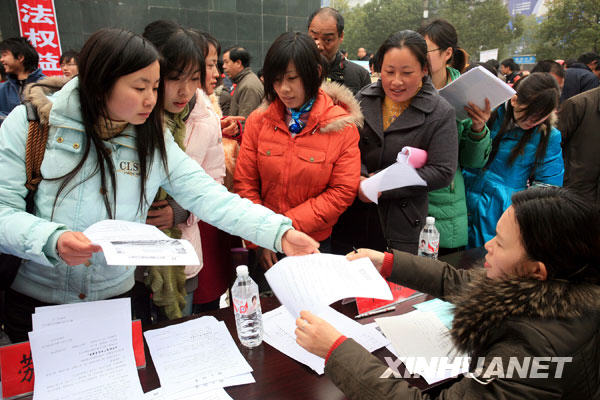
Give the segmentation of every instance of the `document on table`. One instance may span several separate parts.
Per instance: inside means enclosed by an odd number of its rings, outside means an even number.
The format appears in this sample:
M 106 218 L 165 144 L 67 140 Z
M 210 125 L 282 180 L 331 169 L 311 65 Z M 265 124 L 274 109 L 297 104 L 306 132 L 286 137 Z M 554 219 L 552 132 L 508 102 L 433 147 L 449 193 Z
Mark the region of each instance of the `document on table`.
M 130 298 L 121 298 L 117 299 L 78 303 L 40 307 L 36 307 L 35 312 L 32 316 L 32 323 L 34 331 L 40 330 L 57 326 L 66 323 L 91 319 L 111 318 L 116 323 L 126 325 L 131 333 L 131 302 Z
M 451 329 L 454 316 L 454 305 L 450 303 L 437 298 L 431 300 L 420 303 L 413 305 L 413 307 L 422 312 L 431 312 L 435 313 L 439 320 L 449 329 Z
M 255 382 L 251 374 L 252 369 L 240 352 L 223 321 L 218 321 L 213 317 L 207 316 L 163 328 L 146 331 L 144 334 L 162 387 L 169 391 L 195 388 L 199 391 Z
M 410 186 L 426 186 L 427 184 L 419 175 L 413 166 L 409 164 L 405 154 L 399 152 L 397 156 L 397 161 L 393 164 L 359 183 L 363 192 L 372 202 L 378 204 L 378 193 L 389 190 Z
M 144 394 L 144 400 L 233 400 L 223 388 L 214 389 L 202 392 L 199 392 L 187 390 L 174 392 L 165 389 L 161 387 Z
M 461 357 L 462 361 L 467 360 L 466 355 L 458 353 L 451 340 L 449 331 L 433 312 L 414 311 L 409 313 L 397 316 L 377 318 L 375 320 L 386 336 L 390 339 L 398 357 L 402 360 L 407 370 L 413 374 L 419 374 L 430 384 L 449 378 L 468 371 L 468 363 L 463 362 L 452 368 L 438 368 L 441 359 L 447 359 L 447 365 L 451 364 L 455 357 Z
M 324 374 L 324 359 L 311 353 L 299 346 L 296 342 L 295 330 L 296 328 L 295 317 L 291 315 L 283 305 L 278 308 L 263 314 L 263 323 L 264 331 L 263 340 L 283 353 L 301 363 L 305 364 L 319 374 Z M 322 318 L 334 326 L 344 335 L 355 340 L 369 351 L 374 351 L 389 344 L 389 342 L 375 327 L 363 325 L 355 321 L 329 307 L 325 307 L 317 314 Z
M 107 264 L 112 265 L 200 265 L 199 260 L 195 250 L 189 241 L 181 239 L 171 239 L 156 227 L 151 225 L 119 220 L 103 220 L 92 225 L 83 232 L 93 243 L 102 247 Z
M 58 326 L 30 332 L 29 337 L 35 371 L 34 400 L 56 400 L 69 399 L 102 400 L 106 399 L 123 400 L 143 399 L 143 393 L 138 376 L 132 345 L 130 320 L 127 324 L 117 324 L 111 319 L 90 318 L 85 320 L 65 323 Z
M 343 256 L 328 254 L 312 254 L 303 256 L 293 256 L 284 258 L 266 272 L 265 276 L 277 298 L 294 316 L 299 316 L 301 309 L 316 312 L 337 300 L 350 297 L 365 297 L 389 300 L 393 299 L 390 289 L 385 280 L 379 273 L 367 257 L 353 261 L 349 261 Z
M 483 110 L 485 107 L 485 98 L 489 99 L 492 110 L 512 97 L 516 93 L 513 88 L 481 66 L 477 66 L 463 74 L 446 86 L 439 90 L 439 94 L 447 100 L 454 108 L 456 112 L 456 117 L 460 120 L 468 118 L 468 115 L 464 108 L 469 102 L 473 103 Z

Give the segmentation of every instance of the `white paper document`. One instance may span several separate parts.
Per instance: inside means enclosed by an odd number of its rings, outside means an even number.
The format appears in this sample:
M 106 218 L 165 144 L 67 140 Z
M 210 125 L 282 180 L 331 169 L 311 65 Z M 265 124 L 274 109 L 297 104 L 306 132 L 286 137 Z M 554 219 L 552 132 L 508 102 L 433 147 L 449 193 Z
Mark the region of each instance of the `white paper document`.
M 489 99 L 492 110 L 509 99 L 516 93 L 513 88 L 481 66 L 477 66 L 463 74 L 446 86 L 439 90 L 439 94 L 447 100 L 454 108 L 456 112 L 456 117 L 460 120 L 468 118 L 468 115 L 464 108 L 470 102 L 476 105 L 481 109 L 485 109 L 485 98 Z
M 78 309 L 73 307 L 64 307 L 46 312 L 41 308 L 36 309 L 36 314 L 51 317 L 48 319 L 38 320 L 37 328 L 29 333 L 30 343 L 35 370 L 34 400 L 80 399 L 91 400 L 113 399 L 118 400 L 131 400 L 143 398 L 143 393 L 138 376 L 132 344 L 131 317 L 125 318 L 121 312 L 113 317 L 101 313 L 102 316 L 70 317 L 70 311 Z M 60 318 L 60 310 L 66 314 Z M 127 310 L 131 307 L 127 301 Z
M 414 311 L 409 313 L 396 316 L 377 318 L 375 320 L 385 334 L 391 341 L 396 354 L 410 373 L 420 375 L 430 384 L 449 378 L 468 371 L 467 355 L 458 353 L 452 342 L 448 328 L 438 319 L 435 313 L 429 312 Z M 459 357 L 460 363 L 447 368 L 454 361 L 455 357 Z
M 115 299 L 90 302 L 76 303 L 42 307 L 36 307 L 35 312 L 32 317 L 33 330 L 36 331 L 61 325 L 69 322 L 84 321 L 90 319 L 99 319 L 110 318 L 116 324 L 128 326 L 131 332 L 131 302 L 130 298 L 121 298 Z
M 336 301 L 350 297 L 363 297 L 389 300 L 393 299 L 389 286 L 367 257 L 353 261 L 349 261 L 343 256 L 328 254 L 312 254 L 303 256 L 293 256 L 284 258 L 266 272 L 265 276 L 270 286 L 282 305 L 286 307 L 292 315 L 299 316 L 300 311 L 307 310 L 317 313 L 321 309 Z
M 359 183 L 363 192 L 372 202 L 378 204 L 378 193 L 389 190 L 410 186 L 426 186 L 427 184 L 416 171 L 415 168 L 408 163 L 405 155 L 400 152 L 397 157 L 397 161 L 393 164 Z
M 119 220 L 103 220 L 88 227 L 83 233 L 92 242 L 102 247 L 106 261 L 108 265 L 139 265 L 143 266 L 154 265 L 200 265 L 199 260 L 195 250 L 189 241 L 180 239 L 171 239 L 156 227 L 151 225 Z
M 199 392 L 220 387 L 231 386 L 255 382 L 251 374 L 252 369 L 240 352 L 224 323 L 210 316 L 206 316 L 163 328 L 146 331 L 144 334 L 162 387 L 169 391 L 189 389 L 194 389 Z
M 263 321 L 264 331 L 263 340 L 291 358 L 308 366 L 319 374 L 324 374 L 324 359 L 313 354 L 304 349 L 297 344 L 295 334 L 296 324 L 295 322 L 296 318 L 291 315 L 283 305 L 278 308 L 263 314 Z M 377 329 L 372 326 L 361 325 L 361 324 L 336 311 L 329 306 L 320 310 L 318 316 L 322 318 L 334 326 L 344 335 L 355 340 L 369 351 L 374 351 L 389 344 L 389 342 Z
M 222 388 L 201 392 L 188 391 L 190 390 L 175 392 L 169 391 L 162 388 L 158 388 L 144 394 L 144 400 L 233 400 L 223 388 Z

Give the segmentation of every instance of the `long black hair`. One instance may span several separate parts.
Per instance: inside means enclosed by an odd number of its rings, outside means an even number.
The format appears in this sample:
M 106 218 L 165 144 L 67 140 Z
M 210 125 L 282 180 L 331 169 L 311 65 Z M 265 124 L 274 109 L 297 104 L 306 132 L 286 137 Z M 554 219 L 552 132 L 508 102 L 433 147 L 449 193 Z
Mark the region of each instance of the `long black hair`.
M 162 57 L 161 68 L 161 79 L 176 79 L 186 74 L 200 72 L 200 82 L 204 82 L 206 77 L 205 56 L 207 49 L 205 37 L 190 29 L 185 29 L 175 22 L 166 20 L 157 20 L 147 25 L 144 30 L 143 37 L 150 41 L 159 51 Z
M 570 281 L 581 281 L 600 285 L 600 254 L 598 250 L 600 246 L 600 212 L 596 205 L 591 204 L 565 188 L 540 188 L 536 187 L 515 193 L 512 197 L 512 203 L 515 213 L 515 217 L 520 230 L 522 243 L 528 257 L 532 260 L 543 262 L 548 274 L 547 279 L 560 279 Z
M 54 202 L 52 216 L 61 193 L 79 172 L 88 158 L 92 147 L 98 160 L 94 172 L 85 178 L 87 180 L 99 172 L 101 180 L 101 191 L 109 218 L 114 218 L 116 210 L 111 207 L 108 197 L 107 172 L 110 178 L 113 203 L 116 209 L 117 188 L 116 184 L 115 167 L 110 156 L 110 151 L 104 144 L 99 134 L 99 125 L 102 119 L 109 121 L 107 106 L 113 87 L 119 78 L 149 66 L 160 59 L 159 54 L 152 44 L 139 35 L 124 30 L 104 28 L 94 33 L 85 43 L 80 53 L 79 64 L 79 94 L 82 119 L 86 135 L 82 158 L 72 171 L 62 176 L 48 180 L 62 180 Z M 144 203 L 148 203 L 145 194 L 145 187 L 150 165 L 152 164 L 154 152 L 158 150 L 164 167 L 168 170 L 163 130 L 162 110 L 163 106 L 161 91 L 158 91 L 157 103 L 149 116 L 143 124 L 135 126 L 137 150 L 140 164 L 140 190 L 139 209 L 142 210 Z
M 374 68 L 375 72 L 381 72 L 384 57 L 387 52 L 395 48 L 400 49 L 406 46 L 417 59 L 422 69 L 426 67 L 427 73 L 423 78 L 424 82 L 431 73 L 431 68 L 427 56 L 427 45 L 425 39 L 417 32 L 410 30 L 405 30 L 393 33 L 387 37 L 374 56 Z
M 452 48 L 452 55 L 447 64 L 449 63 L 451 67 L 462 73 L 466 67 L 467 59 L 466 51 L 458 47 L 458 36 L 455 28 L 451 23 L 444 19 L 435 19 L 426 25 L 422 26 L 418 31 L 423 37 L 427 36 L 438 47 L 438 51 L 442 52 L 449 48 Z
M 266 100 L 273 103 L 278 97 L 274 89 L 274 83 L 284 75 L 290 62 L 293 62 L 299 77 L 300 77 L 303 85 L 306 97 L 305 101 L 316 96 L 324 76 L 325 66 L 324 60 L 319 51 L 313 39 L 305 33 L 299 32 L 287 32 L 280 35 L 273 43 L 266 54 L 263 69 L 263 74 Z
M 549 73 L 533 73 L 516 82 L 514 88 L 517 93 L 517 101 L 523 108 L 524 118 L 532 118 L 541 119 L 553 112 L 558 105 L 560 90 L 556 81 Z M 546 153 L 552 127 L 550 117 L 539 125 L 535 126 L 524 132 L 519 141 L 512 149 L 508 161 L 508 165 L 512 166 L 518 156 L 522 154 L 524 148 L 537 128 L 540 132 L 540 141 L 536 151 L 534 164 L 529 176 L 532 176 L 537 166 L 542 163 Z M 489 167 L 497 155 L 500 144 L 508 130 L 510 125 L 515 122 L 514 108 L 509 100 L 506 106 L 506 110 L 498 133 L 493 140 L 491 152 L 485 170 Z M 492 114 L 487 126 L 493 126 L 498 117 L 498 107 Z

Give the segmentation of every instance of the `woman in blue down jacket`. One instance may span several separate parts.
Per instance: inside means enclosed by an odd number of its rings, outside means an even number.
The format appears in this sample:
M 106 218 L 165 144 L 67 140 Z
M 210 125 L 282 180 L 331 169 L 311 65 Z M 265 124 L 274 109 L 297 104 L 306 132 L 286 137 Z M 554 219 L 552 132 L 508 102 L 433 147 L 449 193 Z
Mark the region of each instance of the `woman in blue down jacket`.
M 25 106 L 17 106 L 0 128 L 0 232 L 0 252 L 15 255 L 24 259 L 5 300 L 6 312 L 5 330 L 13 342 L 27 340 L 27 333 L 31 328 L 31 315 L 36 307 L 51 304 L 90 301 L 129 296 L 134 283 L 134 266 L 108 266 L 97 245 L 92 244 L 81 232 L 96 222 L 107 219 L 144 222 L 151 202 L 160 187 L 164 188 L 182 207 L 221 229 L 243 237 L 263 247 L 293 255 L 314 253 L 319 244 L 304 234 L 293 230 L 289 219 L 229 192 L 206 173 L 181 150 L 169 133 L 162 134 L 162 91 L 158 91 L 160 77 L 159 54 L 150 42 L 137 35 L 117 29 L 103 29 L 92 35 L 81 50 L 80 74 L 51 96 L 48 92 L 60 88 L 60 84 L 36 84 L 39 91 L 32 98 L 42 121 L 50 126 L 41 173 L 44 178 L 35 193 L 35 215 L 25 213 L 25 149 L 28 127 Z
M 491 128 L 492 150 L 486 166 L 482 169 L 464 169 L 463 173 L 465 180 L 467 207 L 469 215 L 469 247 L 480 247 L 495 236 L 496 224 L 502 214 L 511 204 L 511 197 L 513 193 L 527 188 L 528 184 L 545 184 L 562 186 L 564 170 L 561 146 L 561 133 L 552 126 L 551 117 L 558 104 L 560 90 L 554 78 L 549 73 L 535 73 L 518 81 L 515 85 L 516 94 L 504 105 L 499 106 L 493 113 L 487 125 Z

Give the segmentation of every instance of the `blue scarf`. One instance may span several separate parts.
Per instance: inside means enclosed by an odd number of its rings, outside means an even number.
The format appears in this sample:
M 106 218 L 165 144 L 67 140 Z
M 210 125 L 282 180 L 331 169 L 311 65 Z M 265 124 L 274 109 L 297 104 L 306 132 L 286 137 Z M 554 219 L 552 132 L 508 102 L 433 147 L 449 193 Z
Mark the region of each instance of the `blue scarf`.
M 287 110 L 291 115 L 291 119 L 288 126 L 291 133 L 297 134 L 301 132 L 306 125 L 301 119 L 302 114 L 310 112 L 314 103 L 315 99 L 313 98 L 296 110 L 289 108 Z

